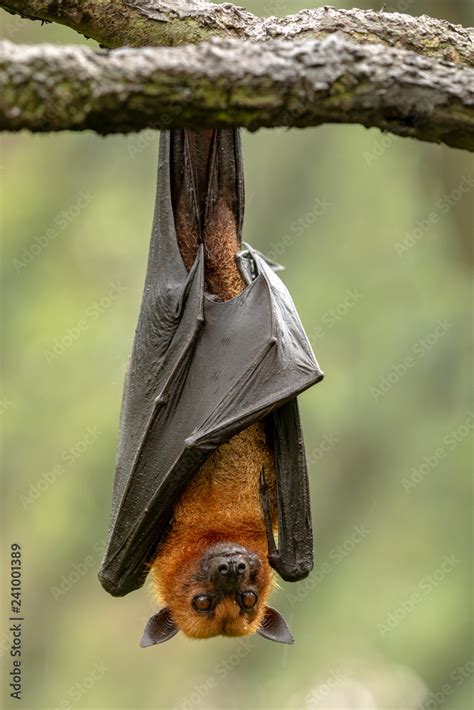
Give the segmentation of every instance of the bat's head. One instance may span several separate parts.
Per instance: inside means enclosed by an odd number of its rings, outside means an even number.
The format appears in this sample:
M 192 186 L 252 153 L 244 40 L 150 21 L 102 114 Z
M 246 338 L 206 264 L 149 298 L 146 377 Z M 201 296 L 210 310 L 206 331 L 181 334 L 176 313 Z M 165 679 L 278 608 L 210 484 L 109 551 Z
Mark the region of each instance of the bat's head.
M 146 626 L 141 645 L 146 646 L 164 642 L 180 631 L 192 638 L 207 638 L 219 635 L 230 636 L 242 636 L 257 633 L 271 640 L 286 643 L 293 643 L 293 638 L 282 616 L 274 609 L 266 604 L 272 585 L 272 573 L 266 556 L 238 544 L 225 542 L 211 545 L 191 561 L 183 559 L 183 564 L 175 566 L 171 573 L 165 564 L 159 564 L 156 573 L 160 596 L 166 606 L 150 619 Z

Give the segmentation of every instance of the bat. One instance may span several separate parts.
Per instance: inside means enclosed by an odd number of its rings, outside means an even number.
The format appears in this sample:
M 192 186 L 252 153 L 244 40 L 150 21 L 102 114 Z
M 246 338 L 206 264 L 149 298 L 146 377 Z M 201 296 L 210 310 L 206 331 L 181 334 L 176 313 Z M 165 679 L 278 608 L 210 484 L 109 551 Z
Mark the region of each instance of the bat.
M 161 133 L 155 210 L 143 297 L 122 400 L 119 441 L 107 545 L 99 576 L 103 588 L 116 597 L 141 587 L 149 573 L 160 610 L 147 622 L 141 643 L 143 647 L 167 641 L 179 631 L 192 638 L 247 635 L 255 632 L 272 641 L 290 643 L 294 640 L 281 614 L 267 604 L 276 571 L 287 582 L 306 578 L 314 563 L 308 479 L 297 395 L 323 378 L 289 293 L 276 273 L 278 266 L 241 240 L 244 203 L 243 173 L 239 129 L 195 131 L 178 129 Z

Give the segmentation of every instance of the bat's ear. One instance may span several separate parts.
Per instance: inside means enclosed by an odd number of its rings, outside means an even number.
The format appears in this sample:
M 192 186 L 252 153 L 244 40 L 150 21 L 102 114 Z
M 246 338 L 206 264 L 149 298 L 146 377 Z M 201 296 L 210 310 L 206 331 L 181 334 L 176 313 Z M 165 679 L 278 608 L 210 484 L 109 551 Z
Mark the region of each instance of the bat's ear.
M 260 627 L 257 632 L 260 635 L 269 640 L 282 643 L 290 644 L 294 644 L 294 639 L 283 616 L 275 609 L 267 606 L 266 608 L 264 617 Z
M 168 607 L 165 607 L 149 619 L 145 627 L 143 635 L 140 644 L 142 648 L 162 643 L 168 640 L 178 633 L 179 629 L 176 625 L 172 618 Z

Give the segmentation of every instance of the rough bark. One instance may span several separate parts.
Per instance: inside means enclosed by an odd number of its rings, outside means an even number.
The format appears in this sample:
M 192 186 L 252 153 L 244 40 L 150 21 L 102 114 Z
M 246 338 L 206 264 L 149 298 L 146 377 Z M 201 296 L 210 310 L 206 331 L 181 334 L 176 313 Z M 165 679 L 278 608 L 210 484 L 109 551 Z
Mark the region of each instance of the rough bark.
M 405 14 L 358 10 L 340 10 L 326 6 L 301 12 L 282 18 L 260 18 L 245 10 L 229 3 L 217 5 L 201 0 L 169 0 L 165 2 L 156 0 L 84 0 L 0 0 L 0 7 L 28 18 L 61 23 L 110 48 L 125 46 L 170 46 L 207 41 L 214 37 L 237 38 L 260 42 L 276 39 L 289 39 L 322 38 L 338 31 L 348 39 L 365 44 L 369 43 L 408 49 L 425 56 L 474 66 L 473 31 L 446 21 L 423 16 L 413 17 Z
M 55 45 L 24 46 L 3 42 L 0 51 L 0 130 L 56 131 L 92 129 L 102 134 L 134 131 L 149 127 L 210 127 L 245 126 L 251 129 L 274 126 L 313 126 L 329 122 L 360 123 L 368 127 L 375 126 L 397 134 L 474 150 L 474 70 L 467 67 L 425 58 L 409 51 L 354 43 L 336 34 L 322 40 L 272 41 L 264 44 L 244 43 L 239 40 L 217 40 L 199 45 L 176 48 L 149 48 L 94 51 L 84 47 L 62 47 Z

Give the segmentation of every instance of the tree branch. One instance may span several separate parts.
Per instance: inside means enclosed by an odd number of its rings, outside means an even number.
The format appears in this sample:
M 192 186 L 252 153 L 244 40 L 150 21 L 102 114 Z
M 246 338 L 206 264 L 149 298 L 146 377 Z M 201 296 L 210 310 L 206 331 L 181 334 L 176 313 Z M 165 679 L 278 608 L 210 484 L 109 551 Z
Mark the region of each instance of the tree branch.
M 0 129 L 30 131 L 83 130 L 89 128 L 100 133 L 125 132 L 151 127 L 195 127 L 244 125 L 252 129 L 267 126 L 307 126 L 330 122 L 358 123 L 416 138 L 473 150 L 473 80 L 474 46 L 471 30 L 424 16 L 415 18 L 401 14 L 322 7 L 283 18 L 260 18 L 232 4 L 215 5 L 204 0 L 161 1 L 157 0 L 115 0 L 112 10 L 109 0 L 5 0 L 0 6 L 24 17 L 62 23 L 107 46 L 181 45 L 221 37 L 201 46 L 162 50 L 118 51 L 108 55 L 77 48 L 3 46 L 0 67 L 0 83 L 4 89 L 0 104 Z
M 263 44 L 247 43 L 237 40 L 214 40 L 208 43 L 177 48 L 122 49 L 96 52 L 86 47 L 62 47 L 54 45 L 23 46 L 5 42 L 0 44 L 0 130 L 48 131 L 92 129 L 102 134 L 134 131 L 146 128 L 246 126 L 251 129 L 274 126 L 314 126 L 328 122 L 360 123 L 368 127 L 374 126 L 397 134 L 474 150 L 474 70 L 463 66 L 427 59 L 409 51 L 354 43 L 336 34 L 322 40 L 274 41 Z
M 217 5 L 201 0 L 167 0 L 116 0 L 112 3 L 108 0 L 62 0 L 56 3 L 49 0 L 0 0 L 0 7 L 26 18 L 61 23 L 110 48 L 125 46 L 170 46 L 207 41 L 214 37 L 247 39 L 256 43 L 276 39 L 321 39 L 336 32 L 342 33 L 346 39 L 366 44 L 382 44 L 386 46 L 408 49 L 424 56 L 474 66 L 473 31 L 446 21 L 423 16 L 417 17 L 402 14 L 358 10 L 339 10 L 326 6 L 301 12 L 282 18 L 260 18 L 241 8 L 228 3 Z

